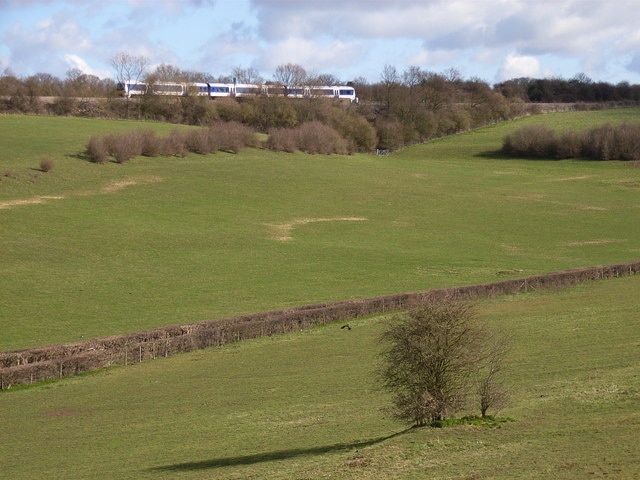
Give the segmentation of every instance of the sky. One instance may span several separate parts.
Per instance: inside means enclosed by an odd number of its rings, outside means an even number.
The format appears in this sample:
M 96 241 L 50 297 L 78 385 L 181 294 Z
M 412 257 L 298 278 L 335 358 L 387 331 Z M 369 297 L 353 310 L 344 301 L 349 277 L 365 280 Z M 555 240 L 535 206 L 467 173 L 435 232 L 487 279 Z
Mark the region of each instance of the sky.
M 110 61 L 119 51 L 148 58 L 151 69 L 162 63 L 215 76 L 230 75 L 235 67 L 256 69 L 266 80 L 273 79 L 276 66 L 288 63 L 302 65 L 309 74 L 331 74 L 346 82 L 360 77 L 371 83 L 380 82 L 385 65 L 394 66 L 400 75 L 411 65 L 436 74 L 455 69 L 464 79 L 479 78 L 491 84 L 518 77 L 570 79 L 581 73 L 594 81 L 640 83 L 640 0 L 154 0 L 0 0 L 0 74 L 6 71 L 23 78 L 41 72 L 64 78 L 72 68 L 103 78 L 116 77 Z

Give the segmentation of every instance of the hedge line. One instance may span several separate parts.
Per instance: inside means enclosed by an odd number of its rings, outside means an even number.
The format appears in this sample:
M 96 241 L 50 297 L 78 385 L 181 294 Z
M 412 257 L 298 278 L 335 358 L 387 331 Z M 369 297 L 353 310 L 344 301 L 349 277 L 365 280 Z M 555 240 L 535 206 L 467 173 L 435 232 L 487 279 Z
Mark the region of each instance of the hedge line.
M 247 339 L 297 331 L 315 325 L 405 309 L 425 300 L 442 298 L 469 299 L 516 293 L 543 288 L 567 286 L 591 280 L 631 275 L 640 273 L 640 261 L 570 270 L 491 283 L 398 294 L 372 298 L 309 305 L 283 310 L 258 313 L 191 324 L 162 327 L 151 330 L 73 343 L 53 345 L 0 353 L 0 390 L 16 385 L 69 376 L 113 365 L 124 365 L 209 347 L 218 346 Z

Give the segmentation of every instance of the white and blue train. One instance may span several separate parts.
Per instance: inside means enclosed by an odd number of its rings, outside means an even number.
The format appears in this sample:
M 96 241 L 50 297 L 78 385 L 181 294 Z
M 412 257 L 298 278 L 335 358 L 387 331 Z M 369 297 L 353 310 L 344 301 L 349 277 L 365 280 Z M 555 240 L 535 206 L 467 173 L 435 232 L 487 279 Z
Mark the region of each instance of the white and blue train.
M 190 95 L 205 96 L 212 98 L 229 97 L 266 96 L 282 96 L 294 98 L 329 98 L 358 102 L 355 89 L 350 86 L 315 86 L 285 87 L 278 85 L 267 85 L 232 83 L 189 83 L 159 82 L 151 84 L 135 81 L 126 81 L 116 85 L 118 95 L 128 98 L 149 93 L 160 95 L 186 96 Z

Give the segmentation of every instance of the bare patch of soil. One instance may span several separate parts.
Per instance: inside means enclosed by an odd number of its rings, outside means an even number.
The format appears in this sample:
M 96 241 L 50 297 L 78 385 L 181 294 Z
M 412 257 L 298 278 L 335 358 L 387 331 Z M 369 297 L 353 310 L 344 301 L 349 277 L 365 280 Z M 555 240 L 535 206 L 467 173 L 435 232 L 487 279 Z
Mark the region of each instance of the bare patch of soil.
M 42 204 L 47 202 L 51 200 L 61 200 L 65 198 L 64 196 L 37 196 L 32 198 L 24 199 L 19 199 L 0 202 L 0 209 L 9 209 L 20 206 L 29 205 Z
M 62 200 L 66 198 L 82 196 L 89 196 L 101 193 L 114 193 L 128 187 L 137 185 L 161 182 L 163 178 L 157 177 L 140 177 L 136 178 L 128 178 L 115 181 L 107 185 L 98 191 L 78 192 L 65 196 L 38 196 L 25 199 L 21 199 L 9 200 L 0 202 L 0 209 L 10 209 L 21 206 L 43 204 L 53 200 Z
M 612 239 L 592 239 L 594 240 L 575 241 L 564 244 L 566 246 L 574 247 L 579 246 L 597 245 L 601 245 L 620 242 L 620 240 Z
M 155 183 L 163 181 L 160 177 L 140 177 L 138 178 L 130 178 L 118 180 L 113 182 L 106 186 L 102 188 L 101 193 L 112 193 L 128 187 L 137 185 L 142 184 Z
M 265 224 L 273 230 L 272 238 L 279 241 L 288 241 L 293 240 L 292 231 L 295 227 L 305 225 L 310 223 L 323 222 L 366 221 L 367 219 L 363 217 L 336 217 L 332 218 L 306 218 L 296 219 L 289 222 L 278 224 Z

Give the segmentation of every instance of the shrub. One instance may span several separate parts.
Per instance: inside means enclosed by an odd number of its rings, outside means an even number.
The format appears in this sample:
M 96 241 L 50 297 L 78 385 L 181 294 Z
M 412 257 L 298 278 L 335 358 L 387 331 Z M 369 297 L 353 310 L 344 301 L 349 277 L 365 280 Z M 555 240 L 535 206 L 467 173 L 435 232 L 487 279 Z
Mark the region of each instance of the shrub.
M 640 124 L 633 125 L 629 124 L 622 124 L 615 129 L 614 140 L 616 148 L 616 158 L 622 160 L 640 160 Z
M 554 131 L 548 127 L 540 125 L 532 125 L 520 129 L 505 137 L 503 145 L 503 152 L 520 156 L 541 157 L 543 158 L 555 156 L 558 142 L 557 137 Z
M 144 129 L 139 132 L 140 139 L 141 143 L 141 154 L 148 157 L 153 157 L 158 155 L 162 153 L 162 142 L 153 131 L 148 129 Z
M 92 162 L 96 163 L 103 164 L 107 162 L 109 153 L 103 137 L 101 137 L 94 135 L 90 139 L 86 149 L 86 152 Z
M 187 151 L 202 154 L 208 154 L 218 149 L 216 145 L 214 148 L 214 136 L 210 134 L 210 129 L 189 130 L 184 136 L 184 144 Z
M 185 135 L 181 131 L 177 129 L 173 129 L 168 136 L 162 139 L 160 143 L 160 151 L 161 155 L 166 156 L 178 156 L 183 157 L 187 154 L 187 150 L 185 144 Z
M 241 108 L 239 104 L 235 99 L 231 98 L 221 98 L 215 100 L 215 105 L 216 113 L 219 118 L 224 121 L 242 121 L 242 113 Z
M 118 163 L 125 163 L 134 157 L 142 154 L 142 136 L 138 131 L 134 131 L 118 135 L 112 134 L 105 137 L 105 141 L 109 154 L 114 157 L 115 161 Z
M 315 154 L 345 154 L 349 153 L 348 142 L 333 128 L 318 121 L 314 121 L 303 123 L 300 127 L 292 129 L 274 129 L 270 131 L 270 136 L 267 142 L 267 147 L 274 150 L 292 152 L 298 150 L 308 153 Z
M 602 160 L 636 160 L 640 159 L 640 124 L 625 124 L 614 126 L 608 124 L 591 129 L 585 134 L 584 149 L 585 155 L 591 158 Z
M 378 147 L 384 149 L 393 151 L 401 148 L 404 144 L 404 133 L 402 124 L 399 120 L 393 119 L 385 120 L 387 119 L 381 119 L 376 122 L 377 137 L 379 138 Z
M 258 143 L 255 133 L 252 129 L 238 122 L 231 122 L 223 123 L 219 122 L 207 130 L 211 140 L 217 146 L 219 150 L 236 153 L 246 147 L 255 147 Z
M 48 155 L 46 155 L 41 159 L 40 164 L 40 170 L 43 172 L 49 172 L 54 168 L 55 164 L 52 158 Z
M 347 142 L 335 129 L 318 121 L 312 121 L 301 125 L 298 129 L 298 147 L 301 151 L 313 154 L 317 153 L 324 154 L 348 154 Z
M 561 133 L 560 133 L 555 154 L 555 157 L 561 159 L 581 157 L 583 142 L 583 136 L 581 133 L 570 131 L 566 131 Z
M 294 129 L 276 128 L 269 131 L 269 137 L 266 143 L 266 147 L 272 150 L 281 151 L 292 153 L 297 150 L 297 135 Z

